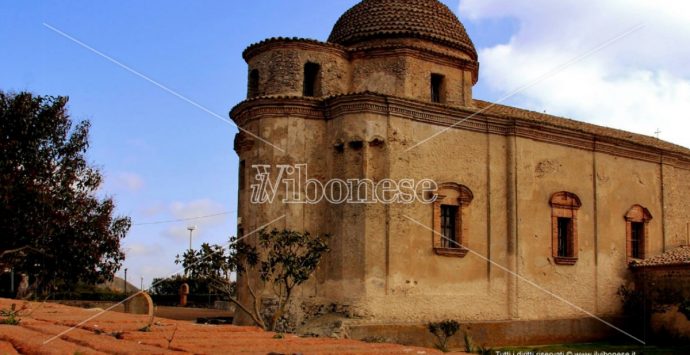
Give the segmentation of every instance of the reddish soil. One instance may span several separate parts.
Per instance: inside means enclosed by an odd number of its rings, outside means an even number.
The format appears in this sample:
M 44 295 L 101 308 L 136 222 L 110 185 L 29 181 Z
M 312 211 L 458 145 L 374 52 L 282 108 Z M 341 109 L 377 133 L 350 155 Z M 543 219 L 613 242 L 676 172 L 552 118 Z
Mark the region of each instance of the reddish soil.
M 380 343 L 375 344 L 343 339 L 303 338 L 288 334 L 279 339 L 274 332 L 266 332 L 255 327 L 243 327 L 227 325 L 200 325 L 189 322 L 155 318 L 153 325 L 149 331 L 141 331 L 147 325 L 148 317 L 114 312 L 103 312 L 98 309 L 84 309 L 49 303 L 28 302 L 0 298 L 0 309 L 8 310 L 13 302 L 19 308 L 25 307 L 20 313 L 20 325 L 0 325 L 0 354 L 185 354 L 270 354 L 441 354 L 436 350 L 432 349 Z

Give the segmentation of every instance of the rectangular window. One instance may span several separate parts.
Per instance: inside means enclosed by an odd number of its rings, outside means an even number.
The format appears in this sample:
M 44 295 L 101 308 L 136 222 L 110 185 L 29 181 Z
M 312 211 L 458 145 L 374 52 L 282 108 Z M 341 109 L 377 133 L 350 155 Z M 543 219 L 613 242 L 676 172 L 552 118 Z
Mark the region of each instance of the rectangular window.
M 245 189 L 245 162 L 246 161 L 242 160 L 239 163 L 239 170 L 238 183 L 240 191 Z
M 442 92 L 444 76 L 439 74 L 431 74 L 431 101 L 439 104 L 442 100 Z
M 307 62 L 304 67 L 304 74 L 303 95 L 309 97 L 317 96 L 320 95 L 320 90 L 319 83 L 318 79 L 320 70 L 320 65 L 315 63 Z
M 643 248 L 644 230 L 644 222 L 631 222 L 631 253 L 633 258 L 643 258 L 642 252 Z
M 567 257 L 572 256 L 572 252 L 570 247 L 570 243 L 572 227 L 572 219 L 570 218 L 559 217 L 558 220 L 558 256 L 563 257 Z
M 250 71 L 248 85 L 248 98 L 251 98 L 259 95 L 259 82 L 260 78 L 259 75 L 259 71 L 256 69 Z
M 462 247 L 458 244 L 458 242 L 456 231 L 456 225 L 458 209 L 458 206 L 445 205 L 441 205 L 441 232 L 443 236 L 441 243 L 443 248 L 458 248 Z

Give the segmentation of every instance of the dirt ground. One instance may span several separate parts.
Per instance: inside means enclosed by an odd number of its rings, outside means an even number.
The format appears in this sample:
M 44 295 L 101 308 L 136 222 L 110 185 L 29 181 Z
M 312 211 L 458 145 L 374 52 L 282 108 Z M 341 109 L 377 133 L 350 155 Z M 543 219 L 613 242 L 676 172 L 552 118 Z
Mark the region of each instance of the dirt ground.
M 19 310 L 19 325 L 0 325 L 0 354 L 185 354 L 364 354 L 440 354 L 438 350 L 382 343 L 369 343 L 344 339 L 302 338 L 290 334 L 280 335 L 253 327 L 243 327 L 227 325 L 201 325 L 186 321 L 178 321 L 156 317 L 152 326 L 147 330 L 148 317 L 114 312 L 105 312 L 100 309 L 85 309 L 50 303 L 27 302 L 0 298 L 0 309 L 9 310 L 13 302 Z

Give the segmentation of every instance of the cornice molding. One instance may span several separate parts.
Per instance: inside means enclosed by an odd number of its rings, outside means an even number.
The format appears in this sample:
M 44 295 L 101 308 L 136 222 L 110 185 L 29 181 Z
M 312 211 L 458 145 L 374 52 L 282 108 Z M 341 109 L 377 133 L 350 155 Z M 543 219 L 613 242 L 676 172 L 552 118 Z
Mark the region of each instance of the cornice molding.
M 253 57 L 270 50 L 278 48 L 287 48 L 305 50 L 314 50 L 324 52 L 329 52 L 343 57 L 344 58 L 348 58 L 349 54 L 346 47 L 338 44 L 319 41 L 314 39 L 300 38 L 295 37 L 291 38 L 283 37 L 273 37 L 250 45 L 243 51 L 242 55 L 246 62 L 248 61 Z
M 253 120 L 269 117 L 291 117 L 320 120 L 329 120 L 351 114 L 366 113 L 374 113 L 386 116 L 393 116 L 420 122 L 470 131 L 505 136 L 514 136 L 588 151 L 592 151 L 654 163 L 661 163 L 678 168 L 690 170 L 690 156 L 661 148 L 628 141 L 623 139 L 585 132 L 566 127 L 559 127 L 552 124 L 524 120 L 518 117 L 510 117 L 504 114 L 499 115 L 470 108 L 452 107 L 374 93 L 367 92 L 338 95 L 321 99 L 297 97 L 261 97 L 245 101 L 234 107 L 231 112 L 231 117 L 238 125 L 243 126 Z

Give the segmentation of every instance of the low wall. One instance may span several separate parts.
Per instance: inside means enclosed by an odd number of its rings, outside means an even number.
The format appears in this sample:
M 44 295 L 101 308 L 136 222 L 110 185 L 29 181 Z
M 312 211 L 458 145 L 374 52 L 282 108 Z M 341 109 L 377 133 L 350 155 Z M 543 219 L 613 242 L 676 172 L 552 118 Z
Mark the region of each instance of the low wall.
M 635 280 L 636 289 L 639 289 L 646 293 L 648 297 L 654 297 L 653 292 L 673 292 L 675 297 L 681 297 L 686 299 L 690 299 L 690 265 L 657 265 L 652 266 L 632 268 Z
M 621 336 L 619 332 L 599 320 L 593 318 L 517 321 L 500 321 L 463 323 L 459 332 L 450 339 L 449 348 L 465 348 L 463 332 L 467 332 L 475 346 L 495 347 L 500 346 L 513 346 L 534 345 L 597 341 Z M 433 347 L 436 340 L 427 329 L 426 324 L 346 324 L 348 334 L 350 338 L 369 341 L 384 341 L 416 346 Z M 614 324 L 622 324 L 621 318 L 609 319 L 605 321 Z

